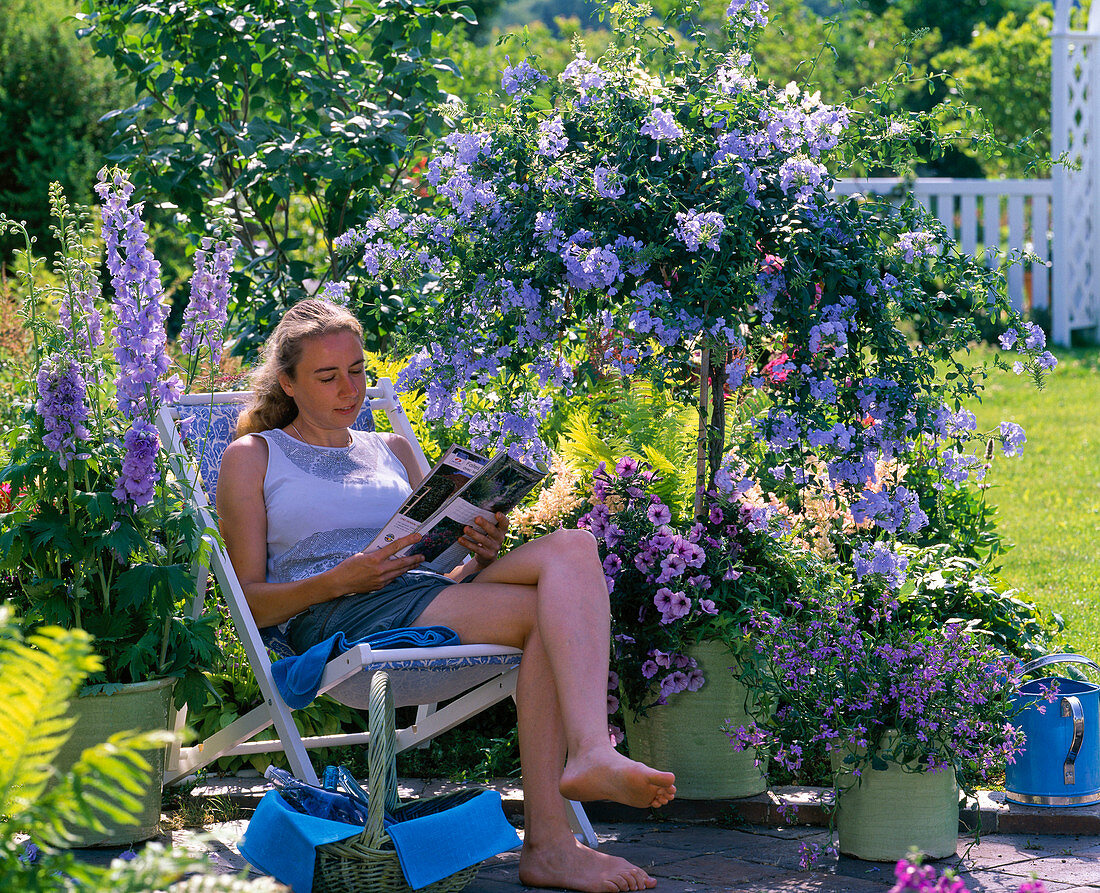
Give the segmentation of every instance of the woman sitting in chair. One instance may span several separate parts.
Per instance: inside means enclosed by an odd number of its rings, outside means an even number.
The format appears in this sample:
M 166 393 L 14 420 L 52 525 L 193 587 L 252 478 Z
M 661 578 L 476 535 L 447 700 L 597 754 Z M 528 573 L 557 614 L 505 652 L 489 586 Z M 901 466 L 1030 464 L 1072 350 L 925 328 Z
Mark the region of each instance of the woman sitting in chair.
M 638 807 L 661 807 L 675 796 L 674 776 L 631 760 L 614 749 L 608 735 L 606 703 L 609 645 L 609 605 L 606 585 L 594 538 L 585 530 L 559 530 L 499 556 L 508 525 L 505 516 L 466 527 L 462 543 L 473 557 L 444 577 L 416 569 L 421 557 L 395 554 L 418 539 L 415 533 L 378 550 L 362 551 L 422 477 L 408 441 L 399 436 L 350 430 L 366 395 L 362 327 L 348 310 L 321 300 L 305 300 L 288 311 L 274 331 L 253 381 L 253 403 L 242 414 L 235 441 L 224 452 L 216 499 L 226 545 L 258 626 L 281 626 L 298 653 L 342 630 L 350 641 L 390 628 L 441 625 L 454 629 L 462 640 L 523 648 L 516 693 L 525 808 L 525 838 L 518 871 L 525 885 L 609 892 L 652 888 L 657 882 L 640 867 L 578 844 L 571 831 L 564 797 L 577 801 L 607 799 Z

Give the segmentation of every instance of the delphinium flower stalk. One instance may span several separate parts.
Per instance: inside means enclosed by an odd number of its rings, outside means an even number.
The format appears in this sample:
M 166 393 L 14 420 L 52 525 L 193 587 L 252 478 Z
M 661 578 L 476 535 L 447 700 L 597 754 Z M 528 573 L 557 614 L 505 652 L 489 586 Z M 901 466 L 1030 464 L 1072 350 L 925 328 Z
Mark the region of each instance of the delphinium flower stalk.
M 187 377 L 190 382 L 196 374 L 205 349 L 209 353 L 213 375 L 222 357 L 224 329 L 227 319 L 227 307 L 230 284 L 229 280 L 233 259 L 240 244 L 238 239 L 216 241 L 208 237 L 202 240 L 201 246 L 195 254 L 190 300 L 184 312 L 182 329 L 179 340 L 181 348 L 188 357 Z
M 86 386 L 82 370 L 79 364 L 68 356 L 45 357 L 38 371 L 37 382 L 39 398 L 34 407 L 43 421 L 46 431 L 43 441 L 46 446 L 59 454 L 59 464 L 62 469 L 67 469 L 70 462 L 77 457 L 80 443 L 89 439 L 89 433 L 85 424 L 90 416 L 86 400 Z
M 152 423 L 154 412 L 163 402 L 175 400 L 183 389 L 177 375 L 167 376 L 170 362 L 166 349 L 165 310 L 160 266 L 148 246 L 148 237 L 141 217 L 142 203 L 130 204 L 134 188 L 122 172 L 109 173 L 105 168 L 100 173 L 96 191 L 102 201 L 103 236 L 106 247 L 106 260 L 114 293 L 113 303 L 117 324 L 113 331 L 115 342 L 114 355 L 120 367 L 115 381 L 118 408 L 133 424 L 123 437 L 128 456 L 124 472 L 115 491 L 116 498 L 140 506 L 150 502 L 156 477 L 156 450 L 150 448 L 150 438 L 157 438 Z

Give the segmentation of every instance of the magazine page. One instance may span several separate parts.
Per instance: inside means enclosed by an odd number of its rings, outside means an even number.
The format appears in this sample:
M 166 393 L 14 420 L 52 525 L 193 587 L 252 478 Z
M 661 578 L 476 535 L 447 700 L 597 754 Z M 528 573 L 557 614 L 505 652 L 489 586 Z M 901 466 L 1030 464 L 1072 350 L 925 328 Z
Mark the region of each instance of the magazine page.
M 501 451 L 448 503 L 433 517 L 419 528 L 423 539 L 408 549 L 406 554 L 423 554 L 425 559 L 420 568 L 445 574 L 467 559 L 469 552 L 456 542 L 463 534 L 464 527 L 474 523 L 479 516 L 492 520 L 497 512 L 508 513 L 546 476 L 546 470 L 528 467 Z
M 379 548 L 399 538 L 415 531 L 466 485 L 489 460 L 478 454 L 459 446 L 451 446 L 366 548 Z

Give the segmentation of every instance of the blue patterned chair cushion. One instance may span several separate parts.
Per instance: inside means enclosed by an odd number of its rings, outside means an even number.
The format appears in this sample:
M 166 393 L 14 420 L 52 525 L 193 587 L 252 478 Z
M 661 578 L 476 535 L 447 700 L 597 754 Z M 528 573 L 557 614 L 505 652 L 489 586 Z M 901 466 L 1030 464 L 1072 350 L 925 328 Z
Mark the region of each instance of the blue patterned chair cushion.
M 180 430 L 192 457 L 196 459 L 208 501 L 213 505 L 221 459 L 227 446 L 234 438 L 237 421 L 248 395 L 243 395 L 240 402 L 222 402 L 183 406 L 179 407 L 181 417 Z M 352 427 L 358 430 L 371 431 L 376 430 L 369 401 L 365 400 L 361 411 Z

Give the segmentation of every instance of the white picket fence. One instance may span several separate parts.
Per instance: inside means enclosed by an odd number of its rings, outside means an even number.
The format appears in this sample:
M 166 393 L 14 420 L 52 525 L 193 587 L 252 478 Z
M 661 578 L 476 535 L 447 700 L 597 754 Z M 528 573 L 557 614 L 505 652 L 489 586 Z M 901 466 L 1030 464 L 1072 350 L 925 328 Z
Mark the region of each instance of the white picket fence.
M 910 182 L 889 178 L 839 179 L 834 186 L 838 194 L 863 193 L 901 198 L 904 190 L 911 189 L 914 197 L 939 219 L 965 252 L 993 267 L 1007 257 L 1016 258 L 1007 272 L 1009 296 L 1014 307 L 1024 311 L 1035 309 L 1051 310 L 1052 180 L 1007 180 L 919 178 Z M 1034 255 L 1034 259 L 1021 257 L 1024 252 Z

